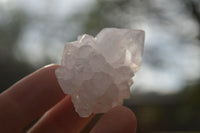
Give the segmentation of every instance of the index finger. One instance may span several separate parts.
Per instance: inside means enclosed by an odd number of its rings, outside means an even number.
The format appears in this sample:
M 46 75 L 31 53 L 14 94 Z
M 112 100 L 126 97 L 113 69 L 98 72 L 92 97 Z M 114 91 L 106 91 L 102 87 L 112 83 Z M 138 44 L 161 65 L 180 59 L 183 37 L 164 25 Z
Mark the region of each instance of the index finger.
M 21 128 L 22 128 L 29 123 L 40 116 L 45 112 L 48 110 L 62 99 L 63 99 L 65 95 L 58 84 L 55 75 L 55 69 L 59 67 L 59 65 L 50 65 L 52 66 L 45 67 L 35 72 L 21 80 L 12 86 L 7 90 L 1 94 L 0 95 L 0 129 L 1 132 L 19 132 Z

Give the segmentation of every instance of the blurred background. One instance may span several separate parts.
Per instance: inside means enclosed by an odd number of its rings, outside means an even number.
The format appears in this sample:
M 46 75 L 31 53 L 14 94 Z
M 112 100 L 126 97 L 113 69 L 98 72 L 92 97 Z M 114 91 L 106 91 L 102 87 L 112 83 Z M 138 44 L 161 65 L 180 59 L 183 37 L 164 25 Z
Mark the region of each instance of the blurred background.
M 64 45 L 67 42 L 76 40 L 77 36 L 85 33 L 90 34 L 95 36 L 102 28 L 111 27 L 141 29 L 146 32 L 145 44 L 142 67 L 133 79 L 135 82 L 131 89 L 132 94 L 131 99 L 125 101 L 125 105 L 132 109 L 135 113 L 138 120 L 138 133 L 189 133 L 200 132 L 200 39 L 200 1 L 196 0 L 72 0 L 14 0 L 0 0 L 0 93 L 24 76 L 49 63 L 60 63 Z M 91 124 L 86 128 L 91 128 Z

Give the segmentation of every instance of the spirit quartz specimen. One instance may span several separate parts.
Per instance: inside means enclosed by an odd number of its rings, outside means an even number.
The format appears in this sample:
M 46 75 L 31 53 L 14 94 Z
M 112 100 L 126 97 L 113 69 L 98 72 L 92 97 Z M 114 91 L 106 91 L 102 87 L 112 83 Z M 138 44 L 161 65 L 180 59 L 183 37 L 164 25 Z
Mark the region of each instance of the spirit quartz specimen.
M 82 117 L 88 117 L 92 113 L 102 113 L 106 112 L 112 108 L 123 103 L 123 99 L 130 98 L 130 91 L 129 89 L 132 83 L 132 78 L 139 68 L 141 66 L 143 49 L 144 45 L 144 31 L 140 30 L 125 29 L 111 28 L 105 28 L 95 37 L 85 34 L 78 37 L 78 40 L 74 42 L 70 42 L 65 45 L 63 54 L 62 58 L 61 67 L 56 70 L 56 76 L 61 87 L 64 93 L 71 95 L 72 101 L 74 105 L 76 112 Z

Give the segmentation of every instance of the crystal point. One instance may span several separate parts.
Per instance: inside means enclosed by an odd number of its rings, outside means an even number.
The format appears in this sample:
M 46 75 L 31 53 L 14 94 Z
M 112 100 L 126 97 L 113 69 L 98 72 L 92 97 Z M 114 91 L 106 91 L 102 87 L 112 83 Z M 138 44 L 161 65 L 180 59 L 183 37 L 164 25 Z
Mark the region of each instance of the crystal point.
M 125 29 L 111 28 L 105 28 L 95 37 L 86 34 L 78 37 L 77 41 L 66 44 L 64 50 L 62 58 L 61 67 L 55 71 L 58 81 L 64 93 L 71 95 L 74 106 L 77 113 L 82 117 L 88 117 L 92 113 L 103 113 L 114 107 L 123 103 L 123 99 L 130 97 L 130 93 L 129 89 L 132 83 L 131 79 L 138 70 L 141 65 L 144 43 L 144 31 L 140 30 Z

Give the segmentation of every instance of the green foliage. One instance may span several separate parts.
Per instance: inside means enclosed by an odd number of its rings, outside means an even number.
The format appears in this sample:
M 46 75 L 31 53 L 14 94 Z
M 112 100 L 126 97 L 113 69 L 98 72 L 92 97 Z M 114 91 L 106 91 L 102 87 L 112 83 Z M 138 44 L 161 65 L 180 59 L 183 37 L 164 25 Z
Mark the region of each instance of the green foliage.
M 0 82 L 1 80 L 0 88 L 0 92 L 1 92 L 9 87 L 17 81 L 25 76 L 34 70 L 29 64 L 24 61 L 21 61 L 16 58 L 14 54 L 14 52 L 16 49 L 16 44 L 20 35 L 25 24 L 26 17 L 24 13 L 20 11 L 13 12 L 13 15 L 11 16 L 11 20 L 7 23 L 1 24 L 0 27 L 0 72 Z

